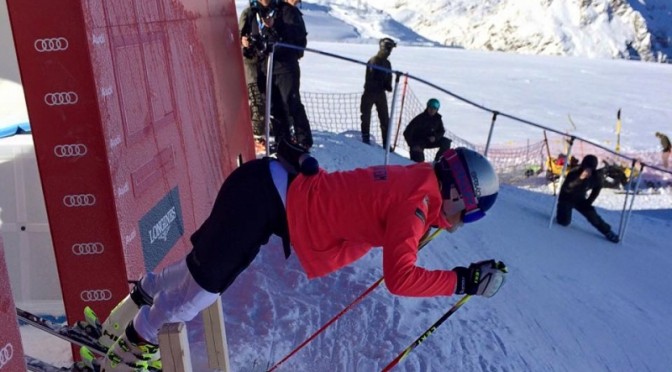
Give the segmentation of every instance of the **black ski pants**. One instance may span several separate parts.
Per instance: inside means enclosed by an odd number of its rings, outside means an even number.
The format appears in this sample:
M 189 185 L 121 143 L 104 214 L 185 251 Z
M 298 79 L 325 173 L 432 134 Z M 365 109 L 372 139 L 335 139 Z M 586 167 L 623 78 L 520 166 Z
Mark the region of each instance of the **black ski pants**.
M 570 200 L 561 200 L 558 202 L 556 218 L 557 223 L 563 226 L 567 226 L 570 225 L 572 217 L 572 209 L 576 209 L 580 213 L 587 219 L 589 223 L 595 227 L 598 231 L 605 235 L 611 231 L 611 226 L 602 219 L 598 214 L 595 208 L 590 204 L 584 201 L 575 202 Z
M 425 160 L 424 150 L 430 148 L 428 149 L 438 148 L 436 155 L 434 160 L 437 161 L 444 152 L 451 147 L 452 141 L 446 137 L 442 137 L 437 141 L 433 143 L 414 144 L 414 145 L 409 144 L 409 151 L 410 159 L 416 162 L 424 162 Z
M 313 143 L 312 133 L 305 109 L 300 96 L 300 69 L 273 74 L 272 109 L 274 118 L 276 119 L 274 131 L 277 144 L 284 138 L 291 139 L 291 132 L 290 128 L 294 128 L 294 135 L 297 142 L 307 148 L 312 147 Z
M 220 293 L 230 286 L 241 272 L 248 267 L 260 251 L 260 247 L 268 242 L 272 234 L 282 237 L 287 256 L 289 247 L 287 221 L 284 206 L 271 175 L 269 165 L 270 157 L 247 162 L 232 172 L 224 182 L 216 199 L 210 215 L 191 237 L 193 248 L 186 258 L 187 266 L 195 281 L 205 290 L 212 293 Z
M 386 146 L 389 117 L 387 99 L 385 91 L 376 92 L 364 91 L 364 92 L 361 98 L 360 108 L 361 116 L 361 130 L 363 142 L 370 143 L 370 133 L 371 111 L 374 105 L 375 106 L 380 124 L 381 133 L 382 137 L 381 141 L 384 148 Z

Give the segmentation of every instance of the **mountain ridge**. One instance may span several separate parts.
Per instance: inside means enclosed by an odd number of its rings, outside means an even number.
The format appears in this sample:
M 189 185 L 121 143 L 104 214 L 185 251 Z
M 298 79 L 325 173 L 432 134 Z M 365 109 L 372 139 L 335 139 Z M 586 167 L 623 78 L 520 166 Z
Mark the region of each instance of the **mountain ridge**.
M 487 0 L 476 4 L 467 0 L 442 0 L 430 3 L 418 0 L 373 0 L 365 2 L 358 0 L 319 0 L 302 5 L 307 16 L 309 32 L 320 24 L 311 25 L 309 19 L 312 11 L 318 8 L 354 29 L 351 38 L 375 39 L 385 36 L 393 37 L 403 43 L 439 45 L 469 49 L 549 55 L 612 59 L 636 59 L 646 61 L 669 62 L 672 56 L 672 5 L 666 4 L 664 0 L 648 0 L 643 4 L 637 0 L 530 0 L 523 2 L 512 0 Z

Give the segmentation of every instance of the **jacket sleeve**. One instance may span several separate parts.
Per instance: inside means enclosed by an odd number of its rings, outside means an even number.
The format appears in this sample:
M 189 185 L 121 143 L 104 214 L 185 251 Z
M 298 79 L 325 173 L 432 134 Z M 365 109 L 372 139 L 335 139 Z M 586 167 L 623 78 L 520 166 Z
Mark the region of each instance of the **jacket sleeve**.
M 560 193 L 569 196 L 573 196 L 580 185 L 582 180 L 579 179 L 580 173 L 580 169 L 578 168 L 569 172 L 565 178 L 561 187 Z
M 386 91 L 391 92 L 392 90 L 392 74 L 387 72 L 384 72 L 385 76 L 384 79 L 384 86 Z M 383 67 L 384 67 L 391 70 L 391 64 L 388 60 L 384 60 L 384 62 Z
M 436 133 L 437 140 L 445 135 L 445 128 L 441 117 L 437 112 L 437 120 L 436 118 L 437 123 Z
M 594 173 L 592 177 L 592 187 L 591 192 L 589 196 L 586 200 L 587 203 L 592 205 L 592 204 L 600 194 L 602 187 L 602 181 L 601 177 L 598 173 Z
M 410 148 L 411 147 L 415 145 L 416 145 L 418 141 L 417 142 L 416 134 L 420 119 L 419 120 L 419 116 L 415 116 L 409 123 L 403 133 L 405 139 Z
M 280 13 L 280 21 L 277 26 L 272 27 L 278 31 L 281 42 L 301 47 L 306 47 L 307 43 L 307 33 L 303 19 L 302 14 L 299 9 L 286 3 L 282 3 L 279 9 Z M 292 56 L 297 60 L 303 57 L 304 51 L 286 48 L 276 48 L 276 53 L 280 58 Z
M 248 20 L 251 10 L 249 6 L 242 11 L 240 15 L 238 25 L 239 23 L 239 28 L 240 36 L 243 36 L 249 34 L 250 30 L 249 29 L 249 24 Z
M 402 296 L 418 297 L 447 296 L 452 295 L 455 290 L 457 277 L 455 272 L 447 270 L 427 270 L 416 266 L 419 240 L 428 227 L 422 217 L 427 215 L 427 207 L 420 197 L 420 200 L 405 202 L 389 209 L 383 251 L 383 268 L 386 286 L 391 293 Z

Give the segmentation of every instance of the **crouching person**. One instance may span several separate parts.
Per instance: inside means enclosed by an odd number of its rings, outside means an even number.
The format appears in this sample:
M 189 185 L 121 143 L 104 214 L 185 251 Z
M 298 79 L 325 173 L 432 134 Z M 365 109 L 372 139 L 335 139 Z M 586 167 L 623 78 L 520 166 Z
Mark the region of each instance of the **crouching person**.
M 586 155 L 582 161 L 580 166 L 570 171 L 564 181 L 561 187 L 557 209 L 556 219 L 557 223 L 563 226 L 570 225 L 572 217 L 572 210 L 575 209 L 580 213 L 600 232 L 610 241 L 616 243 L 619 241 L 619 237 L 611 230 L 611 226 L 600 217 L 592 204 L 599 195 L 602 188 L 602 177 L 596 169 L 599 160 L 593 155 Z M 586 196 L 589 190 L 591 195 Z
M 425 162 L 424 149 L 428 149 L 438 148 L 436 156 L 434 160 L 437 161 L 451 145 L 452 141 L 445 136 L 445 129 L 442 121 L 442 117 L 438 112 L 440 107 L 440 103 L 437 99 L 433 98 L 427 101 L 426 109 L 414 118 L 410 122 L 403 134 L 409 148 L 409 154 L 412 161 L 419 162 Z

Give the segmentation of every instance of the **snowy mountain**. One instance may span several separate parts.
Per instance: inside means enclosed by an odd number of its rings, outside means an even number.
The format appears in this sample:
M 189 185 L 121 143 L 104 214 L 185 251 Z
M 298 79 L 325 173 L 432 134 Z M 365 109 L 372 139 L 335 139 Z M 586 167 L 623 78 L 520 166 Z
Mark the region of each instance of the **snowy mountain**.
M 491 0 L 476 2 L 469 0 L 442 0 L 430 2 L 423 0 L 318 0 L 304 3 L 304 10 L 322 10 L 353 28 L 359 38 L 377 38 L 384 35 L 396 38 L 405 43 L 442 45 L 470 49 L 502 51 L 532 54 L 574 56 L 593 58 L 615 58 L 638 59 L 649 61 L 666 61 L 672 57 L 672 6 L 668 0 L 565 0 L 561 1 L 545 0 Z

